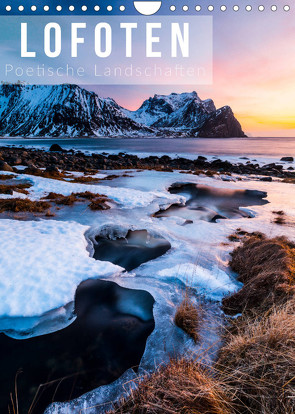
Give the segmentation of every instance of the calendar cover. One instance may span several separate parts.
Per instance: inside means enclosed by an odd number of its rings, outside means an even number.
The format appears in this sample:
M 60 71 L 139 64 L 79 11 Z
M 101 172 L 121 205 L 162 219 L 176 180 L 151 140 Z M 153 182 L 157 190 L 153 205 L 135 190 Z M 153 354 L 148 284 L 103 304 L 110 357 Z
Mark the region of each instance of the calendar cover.
M 290 414 L 295 412 L 295 102 L 295 32 L 294 5 L 286 0 L 223 1 L 187 0 L 87 0 L 2 0 L 0 7 L 0 357 L 0 413 L 17 414 Z

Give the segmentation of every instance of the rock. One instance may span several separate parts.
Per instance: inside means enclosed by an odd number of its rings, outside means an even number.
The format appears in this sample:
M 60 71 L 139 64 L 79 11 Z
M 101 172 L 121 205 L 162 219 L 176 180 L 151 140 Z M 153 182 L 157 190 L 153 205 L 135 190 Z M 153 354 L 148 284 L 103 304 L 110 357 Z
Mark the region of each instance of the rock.
M 4 161 L 0 161 L 0 170 L 3 171 L 14 172 L 13 168 L 5 162 Z
M 26 174 L 31 175 L 40 175 L 38 176 L 42 175 L 42 170 L 36 167 L 36 166 L 32 164 L 30 165 L 24 170 L 22 171 Z
M 291 162 L 295 161 L 294 160 L 294 157 L 288 156 L 284 157 L 282 157 L 280 161 Z
M 242 129 L 240 124 L 234 115 L 230 107 L 229 106 L 225 106 L 214 112 L 213 112 L 203 125 L 197 132 L 197 137 L 208 138 L 219 138 L 242 137 L 246 137 L 246 136 Z
M 272 182 L 272 177 L 263 177 L 259 179 L 261 180 L 259 181 Z
M 60 152 L 64 152 L 65 151 L 60 145 L 55 143 L 56 144 L 52 144 L 49 150 L 50 151 Z

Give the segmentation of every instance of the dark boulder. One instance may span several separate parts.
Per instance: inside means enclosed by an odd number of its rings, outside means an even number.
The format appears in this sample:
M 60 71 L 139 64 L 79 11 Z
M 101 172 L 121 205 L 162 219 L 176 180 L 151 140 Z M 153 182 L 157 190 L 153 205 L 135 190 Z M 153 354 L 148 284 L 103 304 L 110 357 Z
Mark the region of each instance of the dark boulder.
M 294 160 L 294 158 L 290 156 L 285 156 L 287 157 L 282 157 L 280 161 L 291 162 L 295 161 Z
M 67 151 L 63 149 L 60 145 L 55 143 L 56 144 L 52 144 L 49 150 L 49 151 L 58 152 L 63 152 Z
M 5 162 L 1 160 L 0 161 L 0 170 L 3 171 L 13 172 L 14 171 L 12 167 Z
M 260 178 L 260 181 L 271 182 L 272 182 L 272 177 L 268 176 L 270 177 L 264 177 Z

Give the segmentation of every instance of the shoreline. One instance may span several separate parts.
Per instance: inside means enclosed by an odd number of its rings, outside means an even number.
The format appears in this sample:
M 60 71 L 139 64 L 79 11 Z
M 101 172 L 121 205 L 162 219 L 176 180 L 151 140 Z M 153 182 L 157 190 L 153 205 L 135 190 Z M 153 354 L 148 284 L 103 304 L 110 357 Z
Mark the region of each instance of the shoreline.
M 232 162 L 218 158 L 211 161 L 208 157 L 198 155 L 195 159 L 191 159 L 183 157 L 174 158 L 167 155 L 160 156 L 156 155 L 150 155 L 146 157 L 140 157 L 137 155 L 120 152 L 119 154 L 97 153 L 87 154 L 79 150 L 64 150 L 57 146 L 58 151 L 18 147 L 0 147 L 0 170 L 7 168 L 12 171 L 20 172 L 17 166 L 23 166 L 31 168 L 45 168 L 52 166 L 63 170 L 89 172 L 96 170 L 107 170 L 136 169 L 164 171 L 184 170 L 186 173 L 190 172 L 194 174 L 204 173 L 208 175 L 213 175 L 223 173 L 245 175 L 251 175 L 253 174 L 266 177 L 265 180 L 271 181 L 272 177 L 295 180 L 295 171 L 289 162 L 271 163 L 262 166 L 248 159 L 248 157 L 241 157 L 240 160 L 245 162 Z M 4 167 L 6 163 L 9 167 Z

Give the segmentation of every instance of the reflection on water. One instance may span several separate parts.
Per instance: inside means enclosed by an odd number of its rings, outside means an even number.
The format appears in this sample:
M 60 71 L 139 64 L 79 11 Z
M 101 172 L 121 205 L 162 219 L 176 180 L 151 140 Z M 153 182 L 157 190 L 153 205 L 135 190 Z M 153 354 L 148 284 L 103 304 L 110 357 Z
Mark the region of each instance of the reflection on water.
M 145 230 L 137 230 L 133 231 L 129 230 L 126 236 L 114 239 L 106 238 L 108 237 L 97 236 L 96 239 L 97 244 L 94 247 L 94 258 L 98 260 L 109 261 L 124 268 L 128 271 L 133 270 L 141 264 L 154 259 L 166 253 L 171 247 L 170 243 L 163 238 L 157 237 L 153 237 Z
M 172 205 L 166 210 L 161 210 L 156 213 L 155 217 L 179 216 L 191 222 L 196 219 L 214 222 L 218 219 L 230 219 L 249 216 L 246 212 L 240 209 L 240 207 L 249 207 L 255 205 L 263 205 L 269 202 L 264 199 L 268 196 L 266 192 L 253 190 L 236 190 L 222 189 L 190 183 L 175 183 L 168 190 L 173 194 L 178 194 L 186 196 L 187 200 L 185 205 Z
M 88 280 L 80 285 L 76 291 L 75 306 L 75 311 L 77 318 L 71 325 L 64 329 L 47 335 L 21 340 L 13 339 L 0 333 L 1 356 L 0 385 L 0 413 L 7 413 L 10 393 L 14 393 L 14 384 L 16 373 L 21 370 L 17 378 L 18 389 L 19 409 L 19 414 L 40 413 L 53 401 L 66 401 L 77 397 L 99 386 L 113 381 L 123 374 L 126 369 L 137 366 L 143 354 L 147 338 L 154 328 L 152 309 L 154 301 L 150 293 L 140 290 L 132 290 L 120 287 L 112 282 L 96 280 Z M 10 403 L 10 413 L 14 412 Z M 32 403 L 32 411 L 28 410 Z

